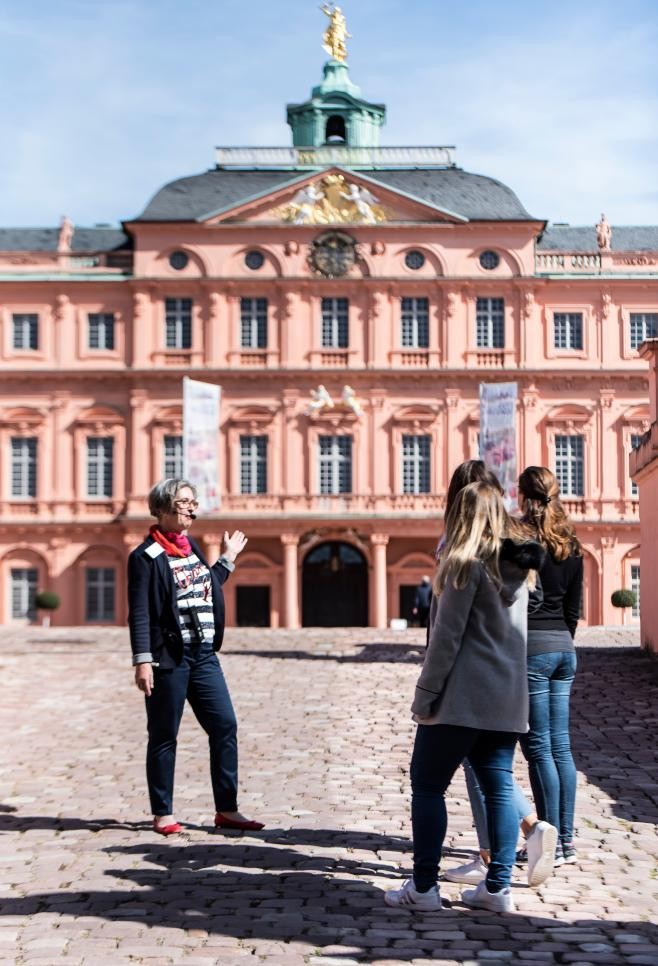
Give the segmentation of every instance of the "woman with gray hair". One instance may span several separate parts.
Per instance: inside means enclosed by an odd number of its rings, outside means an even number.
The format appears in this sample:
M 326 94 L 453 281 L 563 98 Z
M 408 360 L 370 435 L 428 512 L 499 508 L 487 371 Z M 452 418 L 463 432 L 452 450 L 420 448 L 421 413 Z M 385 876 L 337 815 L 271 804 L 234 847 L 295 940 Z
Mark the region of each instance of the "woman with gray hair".
M 198 506 L 196 489 L 186 480 L 166 478 L 154 486 L 148 496 L 149 511 L 158 521 L 150 529 L 149 535 L 130 555 L 128 563 L 129 626 L 136 686 L 145 694 L 148 731 L 146 772 L 155 832 L 167 836 L 183 830 L 173 815 L 173 789 L 177 736 L 186 699 L 209 739 L 210 771 L 216 812 L 215 827 L 260 830 L 264 824 L 248 820 L 238 811 L 237 796 L 238 761 L 236 720 L 227 686 L 216 653 L 222 645 L 225 612 L 222 586 L 236 566 L 234 562 L 248 540 L 239 529 L 230 536 L 224 531 L 222 556 L 210 567 L 197 543 L 188 537 L 188 530 L 195 519 Z

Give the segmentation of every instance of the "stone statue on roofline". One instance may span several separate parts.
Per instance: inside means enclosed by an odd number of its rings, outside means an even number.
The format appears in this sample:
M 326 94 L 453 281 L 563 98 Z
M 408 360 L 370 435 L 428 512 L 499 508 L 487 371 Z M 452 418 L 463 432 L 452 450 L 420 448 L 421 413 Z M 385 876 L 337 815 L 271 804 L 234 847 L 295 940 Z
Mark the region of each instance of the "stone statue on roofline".
M 345 62 L 347 57 L 346 40 L 352 36 L 347 32 L 346 19 L 340 7 L 325 2 L 320 9 L 328 17 L 330 22 L 323 36 L 323 48 L 335 61 Z
M 57 247 L 57 252 L 70 252 L 74 231 L 74 226 L 71 220 L 64 214 L 61 219 L 60 224 Z
M 602 251 L 610 251 L 611 247 L 612 229 L 605 215 L 602 212 L 600 221 L 596 225 L 596 235 L 598 248 Z

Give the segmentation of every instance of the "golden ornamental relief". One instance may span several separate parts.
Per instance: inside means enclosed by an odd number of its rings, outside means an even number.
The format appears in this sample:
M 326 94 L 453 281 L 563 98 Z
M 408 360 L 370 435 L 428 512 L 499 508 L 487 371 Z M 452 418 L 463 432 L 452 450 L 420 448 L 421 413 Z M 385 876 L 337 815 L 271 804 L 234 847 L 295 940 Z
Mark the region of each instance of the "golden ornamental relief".
M 286 223 L 300 225 L 361 224 L 377 224 L 387 220 L 385 209 L 378 203 L 378 199 L 368 189 L 353 183 L 348 184 L 343 175 L 336 174 L 327 176 L 318 181 L 313 181 L 298 191 L 289 203 L 275 210 L 274 214 Z
M 324 3 L 320 9 L 329 19 L 329 24 L 323 35 L 323 48 L 335 61 L 345 62 L 347 57 L 346 40 L 351 37 L 347 30 L 346 19 L 340 7 L 332 3 Z

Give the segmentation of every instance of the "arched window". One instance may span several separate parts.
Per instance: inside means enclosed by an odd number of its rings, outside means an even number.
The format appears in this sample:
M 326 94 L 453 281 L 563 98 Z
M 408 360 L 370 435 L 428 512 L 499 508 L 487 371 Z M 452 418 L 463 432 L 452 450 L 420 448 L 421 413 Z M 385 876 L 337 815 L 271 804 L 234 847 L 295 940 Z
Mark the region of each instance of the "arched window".
M 346 143 L 347 138 L 346 133 L 345 119 L 339 115 L 333 115 L 328 118 L 326 126 L 326 132 L 325 139 L 327 143 L 331 142 Z

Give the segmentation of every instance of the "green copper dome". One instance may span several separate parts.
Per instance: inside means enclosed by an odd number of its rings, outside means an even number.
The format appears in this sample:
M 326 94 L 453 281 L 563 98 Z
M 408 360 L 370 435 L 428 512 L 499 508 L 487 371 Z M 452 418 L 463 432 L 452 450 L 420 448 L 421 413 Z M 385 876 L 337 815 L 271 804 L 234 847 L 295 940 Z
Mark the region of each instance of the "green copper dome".
M 378 147 L 380 130 L 385 122 L 386 105 L 371 103 L 360 97 L 360 88 L 351 81 L 347 64 L 331 58 L 324 66 L 322 82 L 313 88 L 310 100 L 300 104 L 287 104 L 287 121 L 291 128 L 294 147 L 319 147 L 325 145 L 344 145 L 352 147 Z

